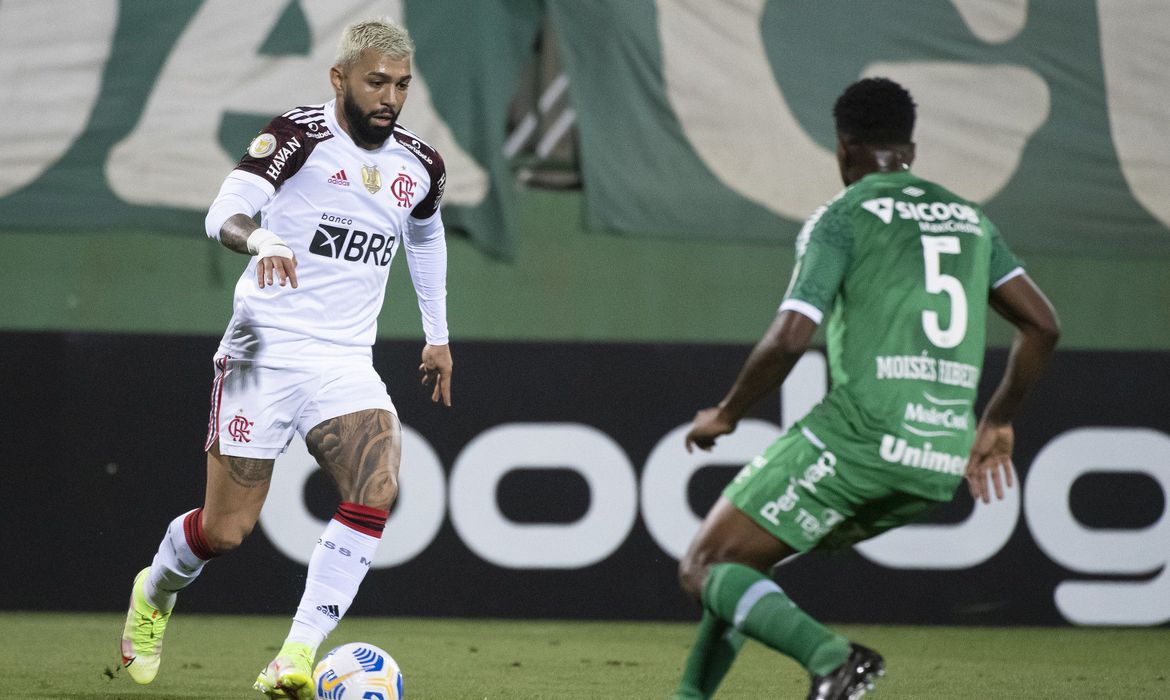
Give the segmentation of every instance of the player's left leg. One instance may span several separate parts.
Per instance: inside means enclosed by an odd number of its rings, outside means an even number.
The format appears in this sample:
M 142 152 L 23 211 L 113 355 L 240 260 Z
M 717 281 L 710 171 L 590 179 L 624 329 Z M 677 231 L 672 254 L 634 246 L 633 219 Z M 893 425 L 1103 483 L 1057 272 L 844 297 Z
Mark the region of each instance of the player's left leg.
M 326 419 L 310 430 L 305 437 L 309 451 L 337 485 L 342 502 L 322 534 L 310 559 L 305 589 L 289 633 L 277 657 L 257 679 L 256 688 L 273 697 L 288 697 L 310 700 L 314 697 L 311 676 L 312 662 L 320 645 L 348 610 L 373 559 L 392 504 L 397 495 L 398 472 L 401 455 L 401 427 L 395 415 L 387 409 L 368 409 Z

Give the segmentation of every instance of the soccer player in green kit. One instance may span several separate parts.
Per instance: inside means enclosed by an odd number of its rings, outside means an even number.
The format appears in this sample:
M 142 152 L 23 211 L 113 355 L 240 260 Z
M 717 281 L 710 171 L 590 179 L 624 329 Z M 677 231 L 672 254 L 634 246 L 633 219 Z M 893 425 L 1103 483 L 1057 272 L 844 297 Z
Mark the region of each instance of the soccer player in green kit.
M 737 475 L 711 509 L 680 565 L 680 585 L 702 605 L 703 617 L 674 700 L 712 697 L 747 636 L 793 658 L 808 670 L 812 679 L 808 699 L 860 698 L 885 671 L 882 656 L 829 630 L 798 607 L 765 572 L 796 553 L 850 545 L 914 520 L 937 503 L 949 500 L 965 477 L 972 496 L 987 502 L 1012 484 L 1013 418 L 1021 401 L 1041 373 L 1059 337 L 1059 324 L 1050 303 L 1028 276 L 979 206 L 913 174 L 915 105 L 909 93 L 893 81 L 873 77 L 850 85 L 836 102 L 837 158 L 846 189 L 811 216 L 798 236 L 796 267 L 777 318 L 750 354 L 729 393 L 718 405 L 698 412 L 685 444 L 710 450 L 719 436 L 731 433 L 752 405 L 786 378 L 826 316 L 831 388 L 824 400 Z M 1018 328 L 1005 373 L 976 426 L 973 413 L 984 350 L 986 313 L 989 305 Z

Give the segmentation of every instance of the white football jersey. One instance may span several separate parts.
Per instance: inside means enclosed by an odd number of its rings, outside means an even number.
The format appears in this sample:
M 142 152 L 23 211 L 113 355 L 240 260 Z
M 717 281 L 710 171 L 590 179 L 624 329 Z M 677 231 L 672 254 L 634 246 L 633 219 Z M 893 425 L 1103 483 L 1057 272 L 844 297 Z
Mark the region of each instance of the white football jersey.
M 220 196 L 232 186 L 259 186 L 270 197 L 260 209 L 261 226 L 274 232 L 291 248 L 297 259 L 298 288 L 275 285 L 260 289 L 256 281 L 257 258 L 252 258 L 235 286 L 233 315 L 221 342 L 220 351 L 234 358 L 294 361 L 323 357 L 368 356 L 376 335 L 376 320 L 383 303 L 391 263 L 400 247 L 405 244 L 429 344 L 447 343 L 445 303 L 446 252 L 439 206 L 445 179 L 444 163 L 437 151 L 399 125 L 379 150 L 360 149 L 336 121 L 333 100 L 323 105 L 298 107 L 272 120 L 252 144 L 226 182 Z

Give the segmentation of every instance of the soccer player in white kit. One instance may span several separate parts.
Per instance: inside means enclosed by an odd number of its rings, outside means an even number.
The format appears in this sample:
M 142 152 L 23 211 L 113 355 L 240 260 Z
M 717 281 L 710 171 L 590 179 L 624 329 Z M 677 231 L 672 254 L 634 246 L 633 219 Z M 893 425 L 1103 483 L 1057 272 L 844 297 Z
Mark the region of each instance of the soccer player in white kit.
M 298 107 L 272 120 L 224 182 L 206 217 L 207 234 L 230 249 L 253 256 L 235 288 L 233 314 L 214 359 L 215 372 L 207 442 L 207 487 L 204 505 L 172 520 L 151 565 L 136 576 L 121 645 L 124 668 L 137 683 L 151 683 L 160 665 L 162 635 L 179 591 L 193 582 L 209 559 L 235 549 L 255 526 L 268 490 L 274 462 L 297 431 L 338 488 L 342 503 L 320 537 L 309 564 L 305 590 L 284 645 L 253 686 L 272 698 L 313 699 L 311 672 L 317 649 L 348 609 L 369 566 L 396 494 L 402 435 L 394 406 L 372 364 L 371 351 L 392 258 L 404 246 L 427 337 L 420 366 L 423 384 L 433 384 L 432 399 L 450 406 L 452 365 L 446 322 L 446 249 L 439 207 L 446 174 L 437 151 L 397 123 L 411 79 L 412 42 L 403 28 L 381 19 L 346 27 L 330 77 L 336 99 L 322 105 Z

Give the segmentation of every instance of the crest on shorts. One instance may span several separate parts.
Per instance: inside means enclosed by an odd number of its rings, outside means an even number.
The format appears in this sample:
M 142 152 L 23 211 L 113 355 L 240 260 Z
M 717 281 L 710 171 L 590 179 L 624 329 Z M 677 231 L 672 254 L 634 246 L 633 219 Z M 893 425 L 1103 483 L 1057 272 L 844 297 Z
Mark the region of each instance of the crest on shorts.
M 253 139 L 248 148 L 248 154 L 255 158 L 262 158 L 269 155 L 275 150 L 276 144 L 276 139 L 274 135 L 267 133 L 262 133 Z
M 227 426 L 227 431 L 231 438 L 237 442 L 250 443 L 250 431 L 255 422 L 249 421 L 244 417 L 240 415 L 235 415 Z
M 382 187 L 382 177 L 376 165 L 372 165 L 368 166 L 363 164 L 361 171 L 362 181 L 367 190 L 372 194 L 376 194 Z

